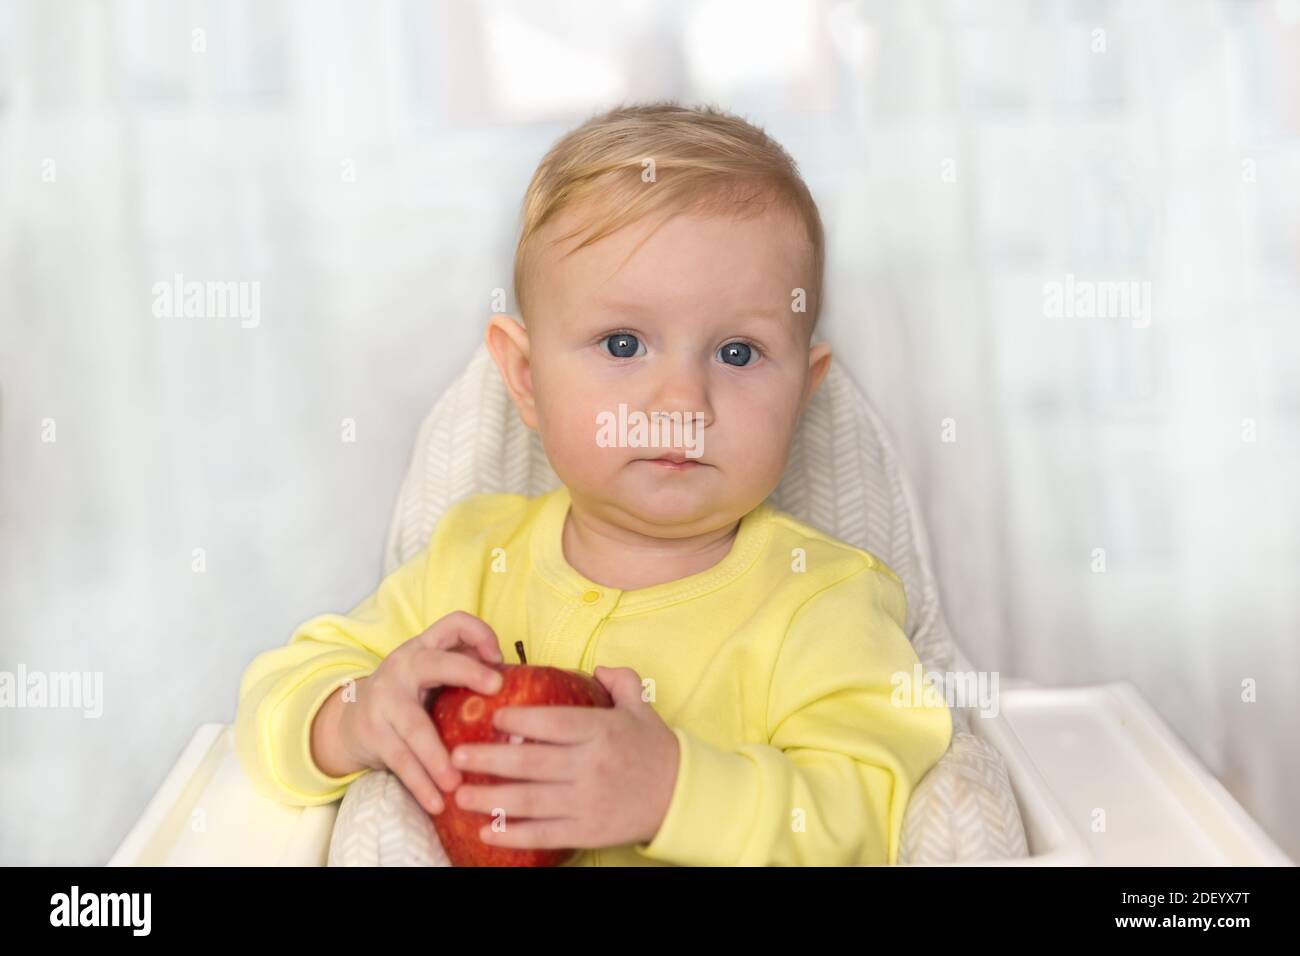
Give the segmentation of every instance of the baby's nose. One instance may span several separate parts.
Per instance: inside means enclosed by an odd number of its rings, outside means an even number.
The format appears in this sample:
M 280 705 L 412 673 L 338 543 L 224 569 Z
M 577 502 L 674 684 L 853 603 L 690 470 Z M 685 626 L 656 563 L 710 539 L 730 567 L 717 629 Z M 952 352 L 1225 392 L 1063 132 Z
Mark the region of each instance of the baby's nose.
M 697 413 L 708 415 L 709 397 L 707 379 L 691 361 L 684 361 L 675 364 L 672 369 L 666 370 L 652 396 L 648 411 L 693 416 Z

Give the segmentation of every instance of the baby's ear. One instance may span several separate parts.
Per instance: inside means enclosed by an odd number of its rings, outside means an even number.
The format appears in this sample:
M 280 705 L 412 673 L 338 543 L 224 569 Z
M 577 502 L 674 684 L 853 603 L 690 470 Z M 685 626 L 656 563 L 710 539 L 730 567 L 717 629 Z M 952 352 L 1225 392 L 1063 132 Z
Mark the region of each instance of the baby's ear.
M 531 380 L 530 351 L 529 335 L 523 325 L 510 315 L 499 313 L 491 316 L 486 331 L 485 340 L 488 350 L 496 364 L 509 394 L 516 406 L 524 424 L 531 429 L 537 430 L 537 416 Z
M 829 370 L 832 359 L 831 347 L 828 343 L 820 342 L 811 344 L 809 355 L 809 374 L 800 406 L 800 414 L 804 411 L 817 389 L 821 384 Z

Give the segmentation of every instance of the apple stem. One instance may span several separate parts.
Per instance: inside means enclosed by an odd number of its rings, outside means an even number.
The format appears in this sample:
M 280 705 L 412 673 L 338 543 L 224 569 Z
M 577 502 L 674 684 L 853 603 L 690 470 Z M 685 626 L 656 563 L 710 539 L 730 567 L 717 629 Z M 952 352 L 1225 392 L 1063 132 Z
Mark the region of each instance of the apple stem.
M 514 644 L 520 663 L 527 664 L 523 641 L 518 639 Z

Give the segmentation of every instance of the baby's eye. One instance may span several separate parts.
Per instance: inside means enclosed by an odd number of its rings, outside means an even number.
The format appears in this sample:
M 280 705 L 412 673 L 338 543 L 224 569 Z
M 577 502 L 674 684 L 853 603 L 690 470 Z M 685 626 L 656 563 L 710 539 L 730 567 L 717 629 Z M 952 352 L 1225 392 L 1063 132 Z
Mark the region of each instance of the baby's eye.
M 746 343 L 737 341 L 726 344 L 720 348 L 718 354 L 724 363 L 739 367 L 743 367 L 750 363 L 751 358 L 755 356 L 755 350 Z
M 607 337 L 605 345 L 610 354 L 615 357 L 624 358 L 633 357 L 638 354 L 640 343 L 636 336 L 626 333 L 617 333 Z

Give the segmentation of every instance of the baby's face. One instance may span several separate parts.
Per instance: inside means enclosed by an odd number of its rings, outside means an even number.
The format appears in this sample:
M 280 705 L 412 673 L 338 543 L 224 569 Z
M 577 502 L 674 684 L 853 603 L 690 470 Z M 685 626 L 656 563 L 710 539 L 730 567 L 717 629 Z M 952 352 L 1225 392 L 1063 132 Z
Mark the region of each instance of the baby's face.
M 810 346 L 811 314 L 794 309 L 796 291 L 810 287 L 811 255 L 801 223 L 790 213 L 773 211 L 747 219 L 679 214 L 666 222 L 624 263 L 630 252 L 652 229 L 653 222 L 637 222 L 565 258 L 550 240 L 581 221 L 567 214 L 548 225 L 531 288 L 526 340 L 532 409 L 526 396 L 520 406 L 526 422 L 539 430 L 549 460 L 579 507 L 627 529 L 660 537 L 682 537 L 721 528 L 753 509 L 773 491 L 782 475 L 799 415 L 829 365 L 829 346 Z M 667 455 L 686 459 L 678 467 L 656 460 Z M 659 445 L 644 447 L 634 444 L 640 436 Z

